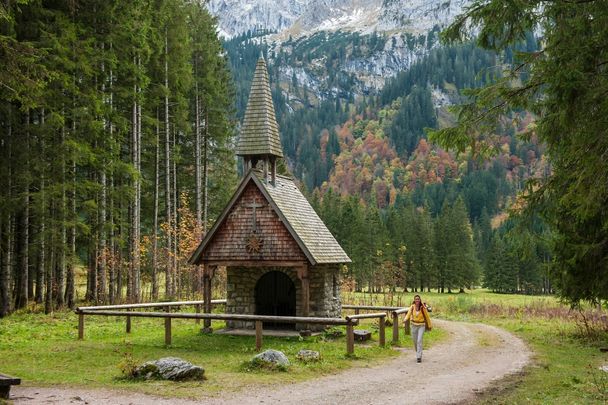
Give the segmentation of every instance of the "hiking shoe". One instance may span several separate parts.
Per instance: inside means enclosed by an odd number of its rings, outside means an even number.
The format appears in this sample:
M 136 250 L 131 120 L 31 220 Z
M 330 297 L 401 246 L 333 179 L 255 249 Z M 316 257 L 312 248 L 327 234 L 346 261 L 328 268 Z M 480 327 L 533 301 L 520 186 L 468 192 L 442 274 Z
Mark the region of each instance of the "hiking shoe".
M 421 358 L 417 358 L 417 363 L 421 363 Z

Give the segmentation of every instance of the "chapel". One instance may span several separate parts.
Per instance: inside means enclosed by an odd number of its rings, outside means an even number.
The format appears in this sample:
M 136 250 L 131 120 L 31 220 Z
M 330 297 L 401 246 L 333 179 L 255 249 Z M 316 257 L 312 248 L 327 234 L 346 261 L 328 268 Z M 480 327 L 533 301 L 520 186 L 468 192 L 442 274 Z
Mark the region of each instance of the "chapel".
M 340 267 L 351 261 L 303 195 L 292 178 L 277 174 L 277 163 L 283 156 L 279 130 L 275 115 L 266 63 L 261 56 L 256 66 L 247 107 L 235 153 L 243 159 L 243 176 L 234 195 L 190 259 L 191 264 L 203 265 L 205 293 L 209 297 L 211 280 L 218 265 L 227 268 L 227 313 L 285 316 L 341 317 L 340 280 Z M 254 328 L 253 322 L 227 321 L 228 328 Z M 284 328 L 285 324 L 264 324 L 264 328 Z M 305 325 L 287 325 L 293 329 L 304 329 Z

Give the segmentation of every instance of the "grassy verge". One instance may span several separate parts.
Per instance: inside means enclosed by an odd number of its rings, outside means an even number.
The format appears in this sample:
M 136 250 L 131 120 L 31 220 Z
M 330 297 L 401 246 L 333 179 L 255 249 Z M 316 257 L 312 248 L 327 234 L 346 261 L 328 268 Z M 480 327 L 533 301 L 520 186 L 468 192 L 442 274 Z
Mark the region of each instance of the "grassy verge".
M 600 352 L 599 347 L 608 343 L 589 339 L 579 335 L 579 330 L 575 322 L 569 321 L 537 318 L 515 319 L 487 318 L 482 321 L 501 327 L 514 333 L 523 338 L 534 352 L 533 362 L 522 375 L 514 376 L 481 396 L 479 402 L 485 404 L 505 403 L 574 404 L 608 403 L 608 373 L 600 370 L 599 366 L 608 364 L 608 354 Z
M 50 316 L 38 314 L 18 313 L 0 321 L 0 368 L 3 372 L 21 377 L 24 385 L 63 385 L 114 388 L 138 391 L 151 394 L 198 398 L 217 395 L 222 392 L 240 390 L 252 385 L 295 382 L 330 374 L 351 367 L 371 366 L 382 360 L 396 356 L 398 352 L 387 347 L 383 349 L 377 345 L 377 326 L 372 324 L 362 324 L 359 329 L 371 329 L 374 333 L 372 341 L 356 345 L 354 357 L 346 356 L 345 338 L 330 339 L 319 336 L 307 338 L 278 338 L 264 337 L 263 348 L 283 351 L 292 363 L 287 372 L 247 371 L 241 365 L 255 354 L 254 337 L 236 337 L 216 334 L 204 335 L 199 332 L 200 326 L 189 320 L 173 320 L 173 345 L 164 347 L 164 332 L 162 319 L 132 318 L 132 334 L 126 335 L 124 331 L 124 318 L 86 317 L 85 341 L 77 341 L 77 317 L 68 311 Z M 133 381 L 123 378 L 121 370 L 146 361 L 168 356 L 179 357 L 205 368 L 207 379 L 203 382 L 189 382 L 177 383 L 157 381 Z M 300 348 L 320 351 L 322 358 L 320 362 L 304 364 L 295 359 Z M 433 330 L 424 340 L 430 345 L 448 336 L 443 330 Z M 410 338 L 403 336 L 399 344 L 410 348 Z M 387 343 L 392 338 L 391 329 L 386 327 Z M 212 327 L 219 329 L 223 325 L 215 322 Z
M 523 373 L 500 382 L 479 397 L 479 402 L 485 404 L 518 404 L 522 403 L 545 404 L 555 404 L 608 403 L 608 374 L 598 368 L 608 365 L 608 353 L 601 352 L 599 348 L 608 348 L 608 315 L 588 308 L 583 312 L 574 311 L 562 304 L 554 296 L 539 296 L 496 294 L 483 290 L 475 290 L 460 294 L 420 293 L 424 301 L 433 306 L 433 316 L 446 319 L 488 323 L 510 331 L 524 339 L 534 353 L 532 364 Z M 351 293 L 347 299 L 360 304 L 373 305 L 408 305 L 415 293 L 376 294 Z

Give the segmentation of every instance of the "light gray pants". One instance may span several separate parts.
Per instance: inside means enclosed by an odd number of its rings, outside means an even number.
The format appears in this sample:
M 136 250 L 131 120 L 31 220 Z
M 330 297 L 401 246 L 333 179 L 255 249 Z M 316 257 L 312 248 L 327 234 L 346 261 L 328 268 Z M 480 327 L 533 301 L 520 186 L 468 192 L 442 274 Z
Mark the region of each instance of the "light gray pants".
M 425 325 L 416 325 L 412 323 L 411 326 L 411 334 L 417 359 L 422 358 L 423 344 L 423 337 L 425 330 Z

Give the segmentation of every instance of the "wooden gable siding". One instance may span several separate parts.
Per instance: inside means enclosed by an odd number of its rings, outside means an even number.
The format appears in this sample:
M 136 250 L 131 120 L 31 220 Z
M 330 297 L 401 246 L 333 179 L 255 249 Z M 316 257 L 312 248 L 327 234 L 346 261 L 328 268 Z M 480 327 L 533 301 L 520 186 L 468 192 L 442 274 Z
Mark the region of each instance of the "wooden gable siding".
M 203 253 L 202 262 L 215 261 L 308 261 L 298 245 L 272 208 L 264 196 L 252 181 L 247 186 L 226 217 L 224 223 L 220 225 L 215 234 Z M 264 206 L 256 209 L 257 225 L 257 234 L 263 239 L 263 244 L 259 253 L 248 253 L 246 246 L 248 237 L 252 234 L 253 226 L 253 209 L 246 207 L 254 203 L 254 198 L 258 205 Z

